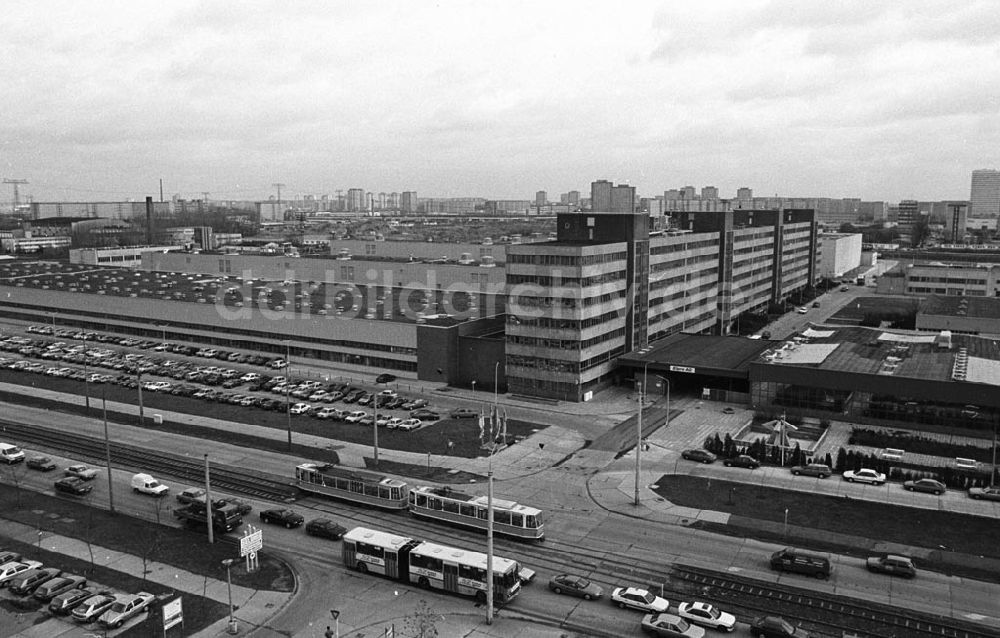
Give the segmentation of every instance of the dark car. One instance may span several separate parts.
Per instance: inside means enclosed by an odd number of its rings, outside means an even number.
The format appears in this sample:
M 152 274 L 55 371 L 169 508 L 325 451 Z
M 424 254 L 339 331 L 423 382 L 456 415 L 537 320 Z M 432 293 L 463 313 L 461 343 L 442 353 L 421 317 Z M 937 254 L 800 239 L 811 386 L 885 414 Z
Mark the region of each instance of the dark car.
M 565 594 L 583 598 L 587 600 L 600 599 L 603 594 L 602 588 L 582 577 L 569 574 L 561 574 L 552 577 L 549 582 L 549 589 L 558 594 Z
M 253 509 L 252 505 L 244 501 L 229 497 L 226 498 L 215 500 L 213 504 L 213 508 L 220 508 L 228 505 L 231 506 L 235 506 L 237 512 L 242 516 L 249 514 Z
M 305 530 L 308 535 L 331 539 L 338 540 L 348 531 L 345 527 L 329 519 L 321 518 L 317 518 L 309 521 L 305 526 Z
M 797 476 L 801 475 L 810 476 L 815 476 L 821 479 L 826 478 L 832 474 L 832 469 L 828 465 L 820 463 L 807 463 L 807 464 L 795 466 L 790 469 L 791 473 Z
M 78 496 L 87 494 L 92 490 L 93 486 L 82 479 L 75 477 L 64 477 L 55 481 L 54 486 L 56 490 L 65 493 Z
M 72 609 L 85 600 L 95 595 L 98 592 L 84 588 L 78 588 L 65 591 L 52 598 L 48 608 L 51 613 L 59 615 L 64 615 L 69 614 Z
M 44 456 L 34 456 L 27 459 L 26 466 L 29 468 L 47 472 L 56 469 L 57 465 L 51 458 Z
M 422 421 L 438 420 L 440 417 L 439 413 L 431 410 L 420 408 L 422 409 L 417 409 L 410 412 L 410 417 L 419 419 Z
M 35 589 L 33 596 L 36 599 L 43 602 L 49 602 L 55 597 L 65 592 L 85 586 L 87 583 L 87 578 L 80 576 L 65 574 L 56 578 L 52 578 Z
M 936 495 L 942 495 L 946 490 L 946 486 L 941 482 L 934 479 L 926 478 L 921 479 L 905 481 L 903 485 L 904 489 L 911 491 L 930 493 Z
M 969 488 L 968 493 L 969 497 L 973 499 L 980 499 L 1000 501 L 1000 487 L 985 487 L 979 488 L 973 487 L 975 488 Z
M 760 463 L 758 460 L 751 456 L 743 454 L 730 458 L 723 459 L 723 464 L 727 467 L 740 467 L 750 469 L 756 469 L 760 467 Z
M 686 460 L 691 460 L 705 464 L 713 463 L 717 458 L 715 454 L 703 449 L 688 449 L 681 452 L 681 457 Z
M 811 634 L 803 629 L 794 626 L 782 618 L 777 616 L 765 616 L 754 620 L 750 627 L 750 634 L 755 638 L 810 638 Z
M 395 381 L 397 377 L 394 374 L 384 373 L 377 376 L 375 380 L 375 384 L 386 384 Z
M 304 517 L 288 509 L 272 509 L 261 511 L 259 515 L 262 522 L 284 525 L 287 529 L 299 526 L 304 523 Z
M 890 554 L 886 555 L 869 557 L 866 561 L 866 567 L 870 572 L 901 576 L 905 578 L 912 578 L 916 576 L 916 571 L 913 561 L 908 557 Z
M 61 575 L 61 570 L 57 568 L 41 568 L 30 570 L 11 580 L 8 585 L 8 590 L 15 594 L 23 596 L 31 593 L 42 584 Z
M 429 401 L 421 398 L 407 400 L 401 407 L 408 410 L 412 410 L 425 407 L 429 405 Z
M 480 413 L 473 409 L 461 407 L 453 409 L 449 414 L 450 417 L 458 419 L 465 418 L 474 418 L 479 417 Z

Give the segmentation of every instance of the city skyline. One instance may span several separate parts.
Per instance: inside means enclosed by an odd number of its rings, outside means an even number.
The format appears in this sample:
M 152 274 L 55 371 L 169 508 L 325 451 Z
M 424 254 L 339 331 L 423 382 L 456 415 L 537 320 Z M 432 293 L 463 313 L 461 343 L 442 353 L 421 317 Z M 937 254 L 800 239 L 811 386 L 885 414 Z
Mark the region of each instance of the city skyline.
M 624 10 L 610 3 L 323 3 L 294 5 L 294 15 L 278 4 L 136 3 L 84 7 L 66 3 L 14 4 L 0 29 L 6 91 L 0 134 L 0 174 L 25 181 L 21 199 L 83 201 L 120 200 L 158 194 L 161 177 L 165 195 L 224 200 L 267 199 L 281 182 L 283 199 L 356 187 L 375 192 L 416 191 L 420 196 L 528 199 L 542 189 L 552 198 L 601 178 L 634 186 L 642 197 L 685 185 L 716 186 L 724 198 L 746 185 L 758 196 L 939 200 L 969 198 L 972 170 L 1000 166 L 996 96 L 986 78 L 1000 76 L 1000 19 L 990 2 L 926 2 L 896 5 L 779 2 L 637 3 Z M 13 198 L 7 186 L 0 200 Z

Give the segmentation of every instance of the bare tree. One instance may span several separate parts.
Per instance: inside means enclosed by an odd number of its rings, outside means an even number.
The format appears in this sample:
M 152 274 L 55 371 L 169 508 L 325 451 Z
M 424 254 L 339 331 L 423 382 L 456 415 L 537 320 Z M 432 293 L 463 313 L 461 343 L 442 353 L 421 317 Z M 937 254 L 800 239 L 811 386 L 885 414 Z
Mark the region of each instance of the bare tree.
M 405 618 L 403 622 L 402 635 L 405 638 L 437 638 L 439 635 L 436 625 L 437 620 L 441 618 L 441 616 L 433 612 L 426 600 L 420 600 L 416 608 L 413 613 Z

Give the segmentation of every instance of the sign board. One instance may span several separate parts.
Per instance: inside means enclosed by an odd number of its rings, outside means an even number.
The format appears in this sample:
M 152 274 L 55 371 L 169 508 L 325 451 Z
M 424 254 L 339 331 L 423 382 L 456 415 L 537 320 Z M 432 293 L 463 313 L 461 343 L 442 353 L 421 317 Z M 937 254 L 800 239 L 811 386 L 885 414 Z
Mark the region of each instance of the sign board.
M 182 598 L 178 597 L 163 606 L 163 627 L 164 631 L 183 622 Z
M 678 372 L 691 374 L 695 374 L 697 370 L 693 367 L 681 366 L 670 365 L 668 369 L 672 372 Z
M 262 530 L 258 529 L 240 538 L 240 556 L 243 557 L 256 552 L 262 549 Z

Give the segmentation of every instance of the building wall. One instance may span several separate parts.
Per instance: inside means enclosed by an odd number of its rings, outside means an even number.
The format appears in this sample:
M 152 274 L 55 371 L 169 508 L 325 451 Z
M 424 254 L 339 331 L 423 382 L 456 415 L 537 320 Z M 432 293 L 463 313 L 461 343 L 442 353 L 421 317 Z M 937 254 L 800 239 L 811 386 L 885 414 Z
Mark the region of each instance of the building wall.
M 145 218 L 146 214 L 145 202 L 127 202 L 30 202 L 29 215 L 30 219 L 37 219 L 53 217 L 78 217 L 124 219 Z M 153 215 L 157 217 L 165 217 L 171 215 L 170 202 L 153 202 Z
M 915 326 L 917 330 L 934 331 L 950 330 L 954 333 L 962 333 L 993 336 L 1000 335 L 1000 317 L 958 316 L 954 314 L 938 315 L 918 312 Z
M 932 294 L 949 295 L 982 296 L 993 297 L 1000 296 L 1000 265 L 972 264 L 933 265 L 929 264 L 916 264 L 905 266 L 905 294 L 918 295 L 928 295 Z
M 163 255 L 183 250 L 183 246 L 177 245 L 163 245 L 161 246 L 141 246 L 118 248 L 91 248 L 71 249 L 69 255 L 70 263 L 99 266 L 110 266 L 136 268 L 142 265 L 144 255 L 155 253 Z
M 505 249 L 503 244 L 414 242 L 404 241 L 381 241 L 330 239 L 330 255 L 335 256 L 346 254 L 358 259 L 371 258 L 407 259 L 412 258 L 418 260 L 443 258 L 457 260 L 466 255 L 477 261 L 482 261 L 484 257 L 490 257 L 494 263 L 503 264 L 505 257 Z
M 839 278 L 848 272 L 861 266 L 862 234 L 821 234 L 819 238 L 820 242 L 820 262 L 818 271 L 820 278 Z
M 1000 217 L 1000 171 L 993 169 L 981 169 L 972 171 L 970 195 L 970 218 L 995 218 Z

